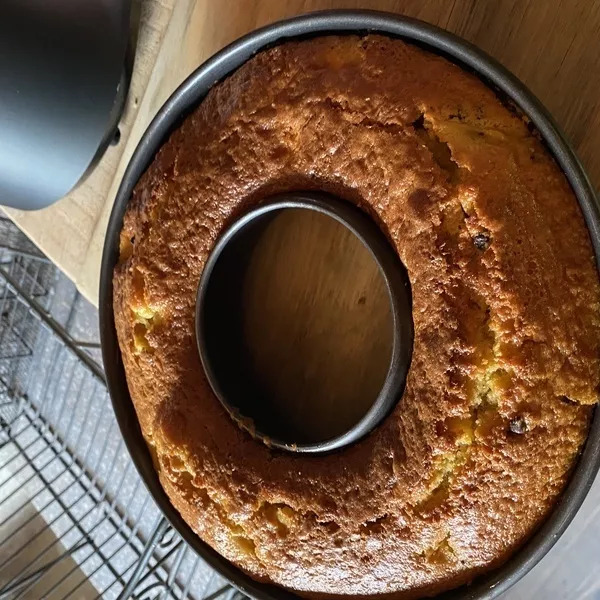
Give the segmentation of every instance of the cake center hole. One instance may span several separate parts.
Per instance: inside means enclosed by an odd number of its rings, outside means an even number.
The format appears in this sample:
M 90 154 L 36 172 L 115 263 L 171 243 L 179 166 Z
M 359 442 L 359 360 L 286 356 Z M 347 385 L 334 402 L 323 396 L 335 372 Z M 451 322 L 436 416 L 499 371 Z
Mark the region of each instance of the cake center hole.
M 206 340 L 211 346 L 215 375 L 228 402 L 242 418 L 251 419 L 259 433 L 287 443 L 312 444 L 330 440 L 350 430 L 366 413 L 378 397 L 390 366 L 393 343 L 393 321 L 389 294 L 383 274 L 370 251 L 352 231 L 332 217 L 313 210 L 287 207 L 249 226 L 226 246 L 214 268 L 206 303 Z

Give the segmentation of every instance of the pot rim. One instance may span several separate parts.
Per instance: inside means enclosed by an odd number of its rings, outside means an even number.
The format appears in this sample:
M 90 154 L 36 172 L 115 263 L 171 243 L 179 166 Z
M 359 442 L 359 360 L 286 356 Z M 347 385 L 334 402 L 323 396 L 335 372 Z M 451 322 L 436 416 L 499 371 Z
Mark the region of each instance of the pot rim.
M 198 351 L 206 377 L 214 393 L 234 421 L 251 436 L 271 447 L 299 454 L 323 454 L 345 448 L 366 436 L 384 421 L 402 397 L 411 360 L 414 336 L 410 285 L 407 272 L 399 257 L 374 221 L 357 207 L 330 194 L 311 191 L 297 191 L 270 196 L 243 214 L 221 233 L 205 264 L 199 281 L 196 304 L 195 332 Z M 240 409 L 225 390 L 226 384 L 219 374 L 219 357 L 214 355 L 214 340 L 210 335 L 210 319 L 206 314 L 211 280 L 223 255 L 231 243 L 235 243 L 248 234 L 255 238 L 254 227 L 260 223 L 267 223 L 278 213 L 292 209 L 308 210 L 326 216 L 340 224 L 353 234 L 371 256 L 386 287 L 391 319 L 392 345 L 385 377 L 378 393 L 365 413 L 347 429 L 330 438 L 317 441 L 292 443 L 276 434 L 262 432 L 253 418 L 251 426 L 245 421 L 253 415 L 240 414 Z M 232 360 L 228 351 L 227 362 Z M 215 304 L 222 306 L 222 301 Z
M 330 34 L 357 34 L 378 33 L 416 44 L 435 54 L 441 55 L 476 75 L 496 91 L 509 98 L 533 123 L 566 176 L 577 198 L 589 232 L 597 263 L 600 264 L 600 209 L 591 184 L 579 160 L 553 119 L 537 98 L 513 75 L 498 62 L 470 43 L 448 32 L 418 20 L 391 13 L 362 10 L 340 10 L 310 13 L 268 25 L 243 36 L 214 55 L 192 73 L 175 91 L 162 107 L 144 134 L 131 158 L 116 196 L 108 224 L 102 260 L 99 297 L 102 352 L 108 388 L 118 423 L 133 461 L 143 481 L 163 514 L 186 542 L 208 563 L 242 592 L 256 598 L 272 600 L 297 599 L 301 596 L 278 586 L 255 581 L 220 555 L 196 535 L 173 506 L 162 487 L 145 442 L 130 398 L 116 335 L 112 305 L 112 276 L 118 257 L 119 237 L 126 207 L 135 185 L 169 135 L 187 114 L 201 102 L 211 88 L 242 65 L 257 52 L 292 39 Z M 555 544 L 577 512 L 591 487 L 600 465 L 600 413 L 595 408 L 585 445 L 569 481 L 550 515 L 524 544 L 500 567 L 475 578 L 472 583 L 437 595 L 438 600 L 490 600 L 500 595 L 530 571 Z

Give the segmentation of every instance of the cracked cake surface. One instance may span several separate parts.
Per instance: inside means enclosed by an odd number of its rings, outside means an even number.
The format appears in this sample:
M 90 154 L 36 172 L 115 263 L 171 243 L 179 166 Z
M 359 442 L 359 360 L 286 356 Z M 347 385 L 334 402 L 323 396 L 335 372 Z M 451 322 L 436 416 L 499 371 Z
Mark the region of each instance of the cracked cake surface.
M 526 120 L 501 102 L 483 82 L 448 61 L 402 41 L 373 35 L 317 38 L 283 44 L 257 54 L 211 92 L 168 139 L 136 186 L 124 219 L 120 259 L 114 273 L 115 322 L 131 397 L 162 483 L 173 504 L 201 538 L 251 576 L 312 597 L 387 595 L 394 598 L 415 598 L 455 587 L 504 562 L 546 517 L 564 487 L 586 436 L 599 384 L 599 283 L 589 237 L 574 195 L 563 174 Z M 237 216 L 269 195 L 292 190 L 323 190 L 357 205 L 375 219 L 409 271 L 413 297 L 414 351 L 404 396 L 384 423 L 361 442 L 331 455 L 306 457 L 271 450 L 236 426 L 213 394 L 201 368 L 194 335 L 195 294 L 204 263 L 220 232 Z

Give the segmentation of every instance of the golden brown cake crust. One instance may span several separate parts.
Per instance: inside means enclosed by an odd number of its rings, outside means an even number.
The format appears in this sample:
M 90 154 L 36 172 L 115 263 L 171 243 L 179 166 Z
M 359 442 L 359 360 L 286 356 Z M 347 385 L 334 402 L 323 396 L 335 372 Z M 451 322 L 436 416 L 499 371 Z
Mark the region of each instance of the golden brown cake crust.
M 166 143 L 136 187 L 124 221 L 120 262 L 113 275 L 115 320 L 130 392 L 162 482 L 174 505 L 201 538 L 256 579 L 270 581 L 312 597 L 385 595 L 409 599 L 453 587 L 504 561 L 547 514 L 562 489 L 585 436 L 599 381 L 599 286 L 589 238 L 575 198 L 563 174 L 522 118 L 509 111 L 482 82 L 449 62 L 403 42 L 378 36 L 348 36 L 287 43 L 259 54 L 214 89 Z M 233 218 L 272 193 L 303 189 L 325 190 L 360 206 L 378 222 L 408 269 L 412 286 L 415 333 L 413 359 L 403 399 L 382 426 L 360 443 L 330 456 L 306 457 L 271 451 L 235 426 L 213 394 L 201 370 L 194 337 L 194 309 L 198 280 L 214 241 Z

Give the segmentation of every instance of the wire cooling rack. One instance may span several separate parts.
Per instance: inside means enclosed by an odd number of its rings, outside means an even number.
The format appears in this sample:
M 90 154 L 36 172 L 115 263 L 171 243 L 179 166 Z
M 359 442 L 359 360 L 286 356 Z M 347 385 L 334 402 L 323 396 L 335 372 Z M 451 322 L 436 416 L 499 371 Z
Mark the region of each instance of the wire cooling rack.
M 32 599 L 101 598 L 236 600 L 244 598 L 197 556 L 165 521 L 140 479 L 126 450 L 107 395 L 99 351 L 96 311 L 76 291 L 71 282 L 6 219 L 0 217 L 0 600 Z

